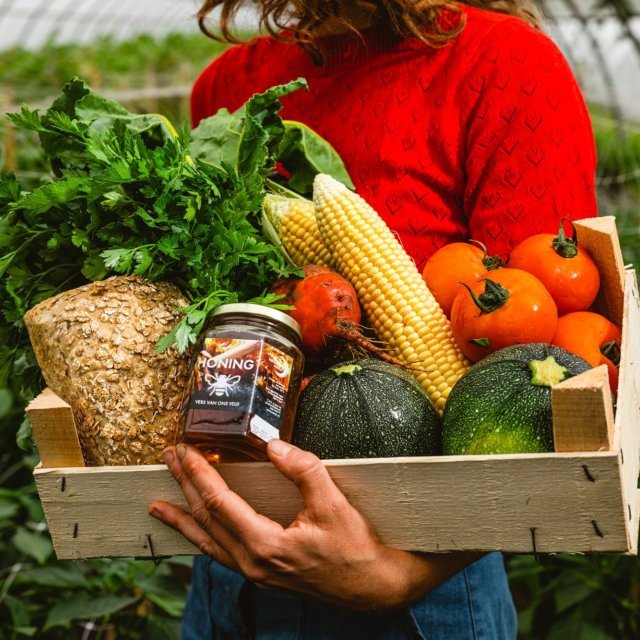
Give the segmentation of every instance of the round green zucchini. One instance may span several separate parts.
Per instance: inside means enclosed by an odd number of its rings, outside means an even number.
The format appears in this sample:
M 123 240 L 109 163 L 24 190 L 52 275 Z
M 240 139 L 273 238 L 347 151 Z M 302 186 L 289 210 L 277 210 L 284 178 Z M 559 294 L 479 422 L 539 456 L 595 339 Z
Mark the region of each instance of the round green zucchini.
M 441 421 L 437 412 L 415 378 L 400 367 L 372 358 L 367 358 L 338 364 L 316 375 L 305 389 L 300 398 L 293 437 L 294 444 L 325 459 L 361 458 L 436 455 L 441 452 Z
M 549 452 L 554 451 L 551 403 L 551 386 L 591 368 L 583 359 L 561 348 L 546 344 L 533 343 L 504 348 L 479 361 L 455 384 L 448 399 L 443 416 L 443 450 L 446 455 L 469 454 L 500 454 Z

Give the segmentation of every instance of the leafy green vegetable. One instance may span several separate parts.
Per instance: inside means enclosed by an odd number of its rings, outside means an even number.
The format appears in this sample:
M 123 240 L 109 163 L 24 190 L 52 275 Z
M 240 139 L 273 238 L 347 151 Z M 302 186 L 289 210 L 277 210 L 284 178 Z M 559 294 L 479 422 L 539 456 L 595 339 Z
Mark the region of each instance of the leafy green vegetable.
M 158 346 L 162 349 L 176 344 L 182 352 L 194 343 L 214 308 L 221 304 L 244 300 L 276 305 L 277 298 L 264 292 L 274 280 L 293 271 L 279 252 L 260 231 L 260 211 L 268 178 L 284 150 L 294 183 L 308 187 L 314 167 L 333 170 L 339 178 L 348 178 L 341 161 L 327 143 L 308 130 L 303 137 L 288 131 L 279 116 L 280 98 L 307 85 L 301 79 L 254 96 L 236 115 L 223 111 L 203 122 L 192 138 L 186 126 L 177 132 L 164 116 L 131 114 L 119 104 L 93 92 L 81 79 L 73 78 L 44 115 L 25 106 L 20 113 L 8 115 L 16 127 L 37 132 L 52 169 L 51 179 L 29 192 L 10 173 L 0 181 L 0 387 L 4 387 L 11 376 L 22 375 L 27 390 L 38 391 L 39 377 L 22 320 L 24 313 L 40 301 L 68 289 L 115 274 L 136 274 L 144 278 L 170 280 L 190 299 L 182 320 Z M 308 154 L 298 143 L 304 138 Z
M 318 173 L 328 173 L 353 189 L 351 180 L 338 154 L 328 142 L 304 124 L 293 121 L 283 121 L 277 116 L 276 102 L 287 88 L 297 88 L 306 87 L 306 82 L 298 80 L 283 87 L 275 87 L 249 101 L 243 110 L 232 113 L 223 108 L 214 116 L 202 121 L 192 133 L 190 150 L 193 157 L 218 168 L 228 165 L 237 166 L 241 175 L 248 180 L 252 178 L 261 180 L 267 175 L 263 173 L 252 174 L 256 166 L 273 166 L 276 160 L 280 161 L 289 174 L 288 187 L 296 193 L 307 195 L 311 193 L 313 180 Z
M 331 175 L 351 189 L 355 188 L 339 156 L 330 144 L 311 129 L 302 123 L 294 121 L 284 121 L 285 133 L 279 152 L 279 159 L 283 165 L 291 174 L 288 184 L 289 188 L 301 194 L 308 195 L 312 193 L 313 180 L 318 173 L 322 173 Z

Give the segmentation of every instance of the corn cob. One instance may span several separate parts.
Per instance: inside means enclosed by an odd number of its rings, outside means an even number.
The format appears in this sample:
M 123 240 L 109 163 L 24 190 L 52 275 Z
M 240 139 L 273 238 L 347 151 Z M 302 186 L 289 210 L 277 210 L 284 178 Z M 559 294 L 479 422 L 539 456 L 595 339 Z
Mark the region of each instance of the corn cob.
M 414 263 L 387 225 L 366 201 L 330 176 L 319 174 L 314 181 L 314 200 L 318 225 L 322 239 L 334 259 L 334 267 L 352 284 L 378 338 L 387 342 L 398 359 L 410 366 L 409 371 L 417 378 L 438 411 L 442 413 L 451 388 L 470 365 L 453 340 L 449 322 L 423 280 Z
M 316 223 L 314 203 L 302 198 L 298 199 L 269 194 L 265 197 L 263 205 L 263 225 L 265 233 L 270 240 L 279 246 L 295 265 L 302 267 L 309 264 L 332 266 L 331 257 L 323 243 Z M 270 224 L 272 229 L 267 229 Z

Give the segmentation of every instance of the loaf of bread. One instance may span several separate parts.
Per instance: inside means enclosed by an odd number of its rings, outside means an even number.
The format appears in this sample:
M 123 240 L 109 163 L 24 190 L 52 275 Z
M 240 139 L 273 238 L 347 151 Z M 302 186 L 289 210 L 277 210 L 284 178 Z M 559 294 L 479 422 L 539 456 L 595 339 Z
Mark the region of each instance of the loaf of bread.
M 188 372 L 189 356 L 178 354 L 175 346 L 157 355 L 156 344 L 179 320 L 178 308 L 189 304 L 175 286 L 162 282 L 148 282 L 134 276 L 122 276 L 92 283 L 48 299 L 28 311 L 24 318 L 35 354 L 48 387 L 72 407 L 86 465 L 152 464 L 160 462 L 163 448 L 174 442 L 180 428 L 180 410 Z

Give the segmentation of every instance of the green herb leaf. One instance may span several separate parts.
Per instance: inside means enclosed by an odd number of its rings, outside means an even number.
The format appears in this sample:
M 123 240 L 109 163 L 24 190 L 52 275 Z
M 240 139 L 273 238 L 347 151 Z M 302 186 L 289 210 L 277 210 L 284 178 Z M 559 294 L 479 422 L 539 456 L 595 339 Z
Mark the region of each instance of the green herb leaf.
M 24 195 L 16 204 L 16 208 L 36 214 L 40 214 L 45 212 L 54 207 L 67 204 L 78 197 L 81 191 L 84 181 L 82 178 L 69 178 L 49 183 L 38 188 L 31 192 Z
M 32 394 L 42 385 L 22 320 L 24 313 L 40 301 L 74 287 L 115 274 L 134 274 L 151 280 L 162 279 L 176 284 L 190 301 L 181 320 L 157 347 L 163 350 L 175 344 L 182 352 L 194 344 L 214 309 L 221 304 L 261 297 L 266 288 L 280 277 L 296 272 L 262 232 L 259 222 L 267 174 L 273 170 L 281 148 L 288 148 L 289 167 L 299 186 L 309 185 L 315 169 L 340 173 L 342 165 L 328 145 L 312 132 L 302 128 L 283 146 L 286 128 L 279 116 L 280 98 L 306 85 L 302 79 L 253 96 L 237 113 L 220 112 L 191 135 L 186 125 L 177 131 L 159 114 L 132 114 L 120 105 L 92 91 L 85 82 L 75 77 L 64 86 L 61 95 L 43 115 L 26 107 L 12 117 L 17 126 L 37 131 L 54 179 L 26 193 L 12 175 L 0 181 L 0 342 L 7 357 L 0 373 L 5 381 L 17 376 L 20 361 L 27 363 Z M 19 432 L 22 447 L 32 443 L 28 422 Z M 278 305 L 267 297 L 264 303 Z

